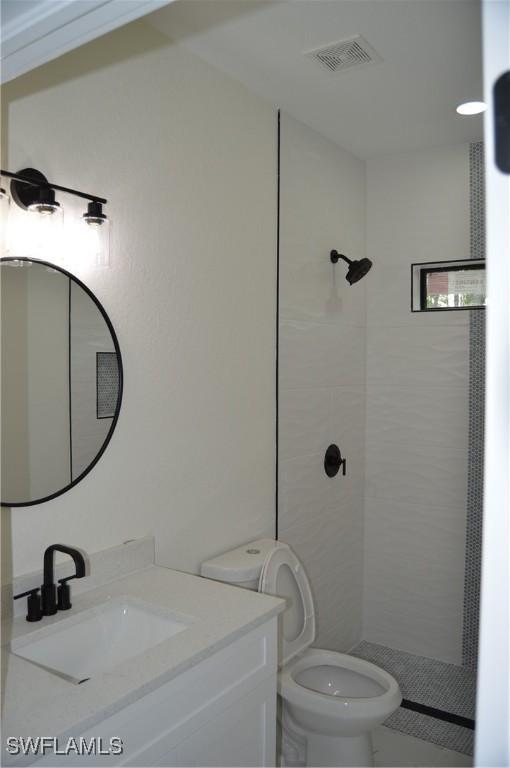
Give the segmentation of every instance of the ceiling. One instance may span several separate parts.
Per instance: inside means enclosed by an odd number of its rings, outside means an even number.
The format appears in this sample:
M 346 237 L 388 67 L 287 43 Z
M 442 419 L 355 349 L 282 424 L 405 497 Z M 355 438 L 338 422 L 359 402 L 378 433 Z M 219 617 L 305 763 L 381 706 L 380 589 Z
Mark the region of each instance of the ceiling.
M 0 79 L 3 84 L 93 39 L 165 5 L 173 0 L 87 0 L 0 0 L 0 48 L 1 56 Z
M 146 17 L 146 21 L 173 40 L 185 46 L 199 56 L 359 157 L 365 157 L 460 142 L 482 139 L 483 123 L 481 116 L 461 117 L 454 112 L 458 102 L 482 99 L 480 3 L 476 0 L 180 0 Z M 382 58 L 382 62 L 331 74 L 303 53 L 347 38 L 360 33 Z
M 40 0 L 26 0 L 22 3 L 18 0 L 2 0 L 1 5 L 2 24 L 8 24 L 28 13 L 32 13 L 40 4 Z

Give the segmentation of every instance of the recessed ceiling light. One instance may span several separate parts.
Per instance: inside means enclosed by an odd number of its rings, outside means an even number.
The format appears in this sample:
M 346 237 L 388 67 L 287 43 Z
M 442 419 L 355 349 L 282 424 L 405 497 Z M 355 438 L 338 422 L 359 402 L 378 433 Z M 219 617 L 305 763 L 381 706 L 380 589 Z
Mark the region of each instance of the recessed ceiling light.
M 473 101 L 471 102 L 466 102 L 459 105 L 456 109 L 457 113 L 461 115 L 474 115 L 482 113 L 486 110 L 486 103 L 479 101 Z

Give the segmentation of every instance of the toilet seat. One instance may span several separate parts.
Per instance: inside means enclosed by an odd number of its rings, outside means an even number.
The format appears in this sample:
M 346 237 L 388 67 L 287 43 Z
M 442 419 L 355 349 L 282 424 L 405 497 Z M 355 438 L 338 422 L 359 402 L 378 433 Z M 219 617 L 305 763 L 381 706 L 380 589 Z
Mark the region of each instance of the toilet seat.
M 361 723 L 369 730 L 373 724 L 380 722 L 382 717 L 387 716 L 399 706 L 402 698 L 398 684 L 391 675 L 370 662 L 345 654 L 333 651 L 310 648 L 280 671 L 279 678 L 279 693 L 291 706 L 295 715 L 299 716 L 299 712 L 306 712 L 307 723 L 310 719 L 310 715 L 315 716 L 317 731 L 330 734 L 332 729 L 336 734 L 341 730 L 343 734 L 359 733 Z M 341 691 L 336 695 L 318 690 L 324 685 L 324 667 L 334 667 L 333 675 L 346 679 L 345 691 L 351 695 L 343 695 Z M 343 721 L 340 727 L 339 718 Z
M 253 589 L 287 599 L 285 609 L 278 617 L 278 653 L 279 661 L 278 684 L 279 699 L 278 718 L 281 724 L 281 765 L 330 766 L 337 768 L 365 768 L 374 764 L 370 732 L 385 721 L 400 705 L 402 698 L 396 679 L 369 662 L 342 653 L 312 648 L 316 633 L 315 614 L 311 588 L 303 566 L 287 544 L 267 539 L 250 542 L 202 564 L 202 575 Z
M 311 588 L 302 564 L 287 544 L 280 544 L 268 554 L 261 571 L 258 591 L 286 598 L 288 605 L 284 612 L 280 635 L 282 661 L 279 673 L 278 688 L 284 702 L 287 721 L 292 720 L 293 728 L 302 728 L 309 745 L 312 733 L 334 738 L 356 736 L 368 732 L 387 718 L 400 704 L 402 698 L 398 684 L 391 675 L 370 662 L 342 653 L 310 647 L 315 638 L 315 617 Z
M 285 598 L 287 602 L 287 607 L 282 616 L 281 634 L 282 644 L 282 661 L 283 665 L 307 648 L 314 642 L 316 629 L 313 598 L 309 581 L 302 565 L 292 550 L 286 545 L 280 544 L 269 553 L 262 568 L 259 583 L 259 591 Z

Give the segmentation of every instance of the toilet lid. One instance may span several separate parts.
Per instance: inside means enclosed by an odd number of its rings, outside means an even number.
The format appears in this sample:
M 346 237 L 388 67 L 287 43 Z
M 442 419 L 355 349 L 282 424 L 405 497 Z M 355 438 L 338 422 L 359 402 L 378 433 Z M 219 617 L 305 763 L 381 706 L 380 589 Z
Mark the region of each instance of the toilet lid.
M 302 565 L 297 557 L 287 545 L 280 545 L 268 554 L 261 573 L 259 584 L 259 591 L 264 593 L 286 598 L 287 607 L 283 614 L 280 635 L 282 650 L 281 658 L 283 664 L 312 644 L 315 638 L 315 620 L 313 600 L 309 581 Z

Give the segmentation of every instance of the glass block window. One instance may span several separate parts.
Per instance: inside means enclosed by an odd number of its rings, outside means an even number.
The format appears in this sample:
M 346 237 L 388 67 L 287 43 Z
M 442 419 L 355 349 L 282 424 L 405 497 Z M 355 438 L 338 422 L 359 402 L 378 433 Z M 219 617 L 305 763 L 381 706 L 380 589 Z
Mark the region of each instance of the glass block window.
M 119 372 L 117 356 L 115 352 L 96 352 L 97 412 L 97 419 L 113 418 L 117 407 L 119 387 Z

